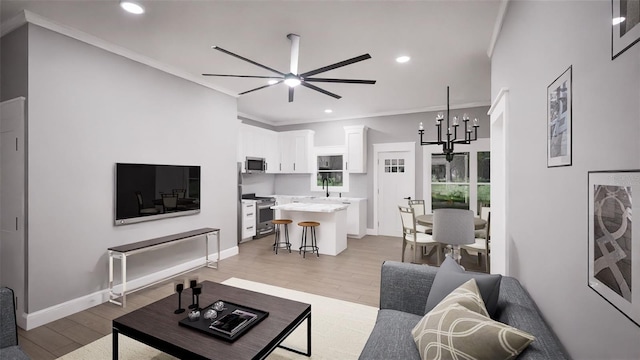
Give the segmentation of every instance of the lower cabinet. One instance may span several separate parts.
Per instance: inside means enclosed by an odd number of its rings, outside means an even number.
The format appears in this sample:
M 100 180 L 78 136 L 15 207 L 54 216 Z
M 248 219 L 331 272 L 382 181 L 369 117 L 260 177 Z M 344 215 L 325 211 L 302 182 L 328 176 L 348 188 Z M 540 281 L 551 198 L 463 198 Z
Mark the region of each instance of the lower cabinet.
M 242 200 L 242 239 L 250 238 L 256 235 L 256 200 Z
M 359 238 L 363 238 L 366 234 L 366 227 L 367 205 L 367 199 L 351 199 L 342 203 L 348 203 L 349 205 L 347 209 L 347 233 L 348 237 Z

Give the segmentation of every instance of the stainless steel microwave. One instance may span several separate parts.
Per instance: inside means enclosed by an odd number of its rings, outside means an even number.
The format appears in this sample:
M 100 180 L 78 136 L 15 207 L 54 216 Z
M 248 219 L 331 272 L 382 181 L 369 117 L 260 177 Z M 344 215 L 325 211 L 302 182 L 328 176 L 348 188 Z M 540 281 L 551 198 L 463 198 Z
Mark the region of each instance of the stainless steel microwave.
M 245 166 L 246 173 L 264 173 L 266 170 L 266 162 L 264 158 L 250 157 L 246 157 Z

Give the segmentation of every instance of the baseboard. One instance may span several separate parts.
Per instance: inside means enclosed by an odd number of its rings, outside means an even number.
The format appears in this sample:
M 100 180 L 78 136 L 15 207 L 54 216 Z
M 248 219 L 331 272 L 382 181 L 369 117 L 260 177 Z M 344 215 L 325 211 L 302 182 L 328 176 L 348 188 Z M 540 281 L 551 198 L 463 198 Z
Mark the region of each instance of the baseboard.
M 30 330 L 37 327 L 87 309 L 105 302 L 109 301 L 109 290 L 108 288 L 80 297 L 31 313 L 23 313 L 16 319 L 19 327 L 26 330 Z M 134 289 L 148 285 L 158 281 L 189 270 L 205 263 L 205 258 L 204 256 L 185 263 L 131 280 L 127 280 L 127 288 Z M 237 255 L 239 250 L 237 246 L 224 250 L 220 254 L 220 259 L 225 259 Z M 114 286 L 114 291 L 121 292 L 121 285 Z M 217 253 L 210 254 L 210 259 L 216 259 Z M 106 279 L 108 274 L 104 274 Z
M 377 236 L 378 234 L 377 229 L 369 228 L 366 229 L 366 234 L 368 235 L 372 235 Z

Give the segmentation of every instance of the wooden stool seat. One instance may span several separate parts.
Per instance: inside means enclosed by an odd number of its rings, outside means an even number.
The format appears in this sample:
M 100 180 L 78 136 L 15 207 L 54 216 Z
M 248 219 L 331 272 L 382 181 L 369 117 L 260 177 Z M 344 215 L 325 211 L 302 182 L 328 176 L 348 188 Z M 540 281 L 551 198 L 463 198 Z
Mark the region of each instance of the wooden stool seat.
M 292 220 L 288 219 L 275 219 L 271 221 L 275 226 L 275 235 L 273 247 L 275 254 L 278 254 L 278 249 L 283 248 L 287 250 L 291 253 L 291 245 L 289 241 L 288 230 L 288 224 L 292 223 Z M 284 241 L 282 241 L 280 225 L 284 225 Z
M 303 258 L 307 257 L 305 256 L 308 248 L 311 253 L 316 253 L 319 258 L 319 249 L 317 245 L 317 239 L 315 231 L 315 228 L 321 224 L 315 221 L 302 221 L 297 224 L 302 227 L 302 234 L 301 245 L 298 252 L 303 254 Z M 307 237 L 308 229 L 311 229 L 311 245 L 307 245 Z
M 275 219 L 271 221 L 272 223 L 277 225 L 280 224 L 288 224 L 292 223 L 292 220 L 288 219 Z

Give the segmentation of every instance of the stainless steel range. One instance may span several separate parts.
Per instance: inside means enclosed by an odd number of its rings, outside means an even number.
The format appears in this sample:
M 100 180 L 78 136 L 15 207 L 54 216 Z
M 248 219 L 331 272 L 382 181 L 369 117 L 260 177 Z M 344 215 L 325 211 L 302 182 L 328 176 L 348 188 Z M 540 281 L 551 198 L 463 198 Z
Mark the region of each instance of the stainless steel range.
M 250 194 L 243 194 L 242 199 L 256 200 L 256 235 L 252 238 L 256 239 L 273 234 L 275 228 L 271 221 L 273 220 L 275 211 L 270 208 L 276 204 L 275 198 L 271 197 L 257 197 L 254 192 Z

